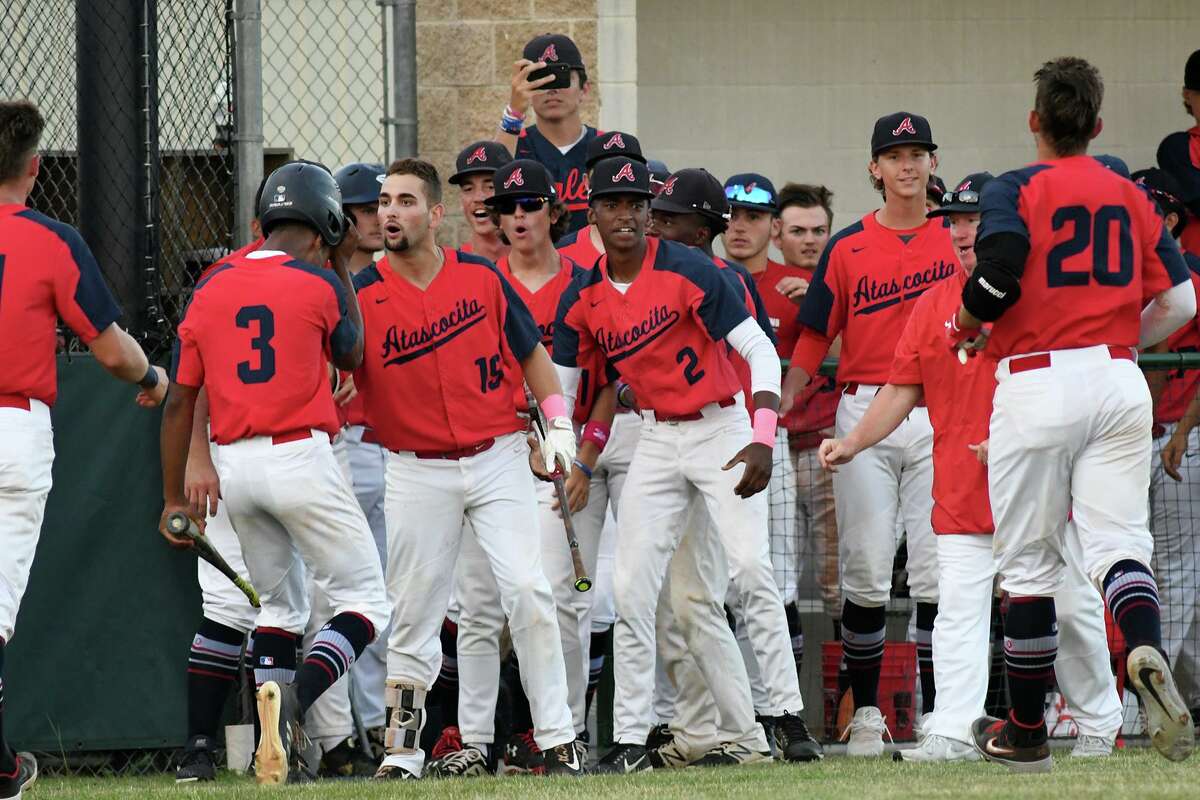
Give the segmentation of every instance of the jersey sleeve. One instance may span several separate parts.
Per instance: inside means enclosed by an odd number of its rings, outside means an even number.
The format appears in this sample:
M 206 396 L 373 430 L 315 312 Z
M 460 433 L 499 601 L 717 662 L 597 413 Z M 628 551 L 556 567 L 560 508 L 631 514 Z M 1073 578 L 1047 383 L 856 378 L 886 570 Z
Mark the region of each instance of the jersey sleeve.
M 348 310 L 348 298 L 345 288 L 340 279 L 331 274 L 328 282 L 334 292 L 326 298 L 325 318 L 329 328 L 328 343 L 333 358 L 340 358 L 352 352 L 358 340 L 359 332 L 350 317 Z
M 532 315 L 524 302 L 503 275 L 493 267 L 492 270 L 499 281 L 503 307 L 503 324 L 504 334 L 511 350 L 518 361 L 522 361 L 530 355 L 541 341 L 541 336 Z
M 985 184 L 980 202 L 981 219 L 977 239 L 980 243 L 989 236 L 1001 233 L 1016 234 L 1028 241 L 1030 237 L 1029 229 L 1020 212 L 1020 197 L 1023 184 L 1029 179 L 1017 173 L 1009 172 Z
M 181 385 L 198 388 L 204 385 L 204 368 L 196 338 L 196 323 L 202 312 L 198 310 L 195 296 L 185 312 L 184 318 L 179 325 L 177 339 L 173 347 L 171 369 L 171 380 Z
M 737 273 L 743 290 L 746 296 L 747 308 L 774 346 L 778 343 L 770 317 L 753 275 L 741 265 L 737 265 L 738 269 Z
M 683 282 L 684 301 L 700 321 L 712 341 L 721 341 L 739 324 L 749 317 L 744 290 L 740 292 L 733 287 L 741 284 L 740 278 L 730 271 L 730 277 L 722 276 L 723 271 L 703 256 L 698 256 L 680 273 L 686 276 Z
M 574 280 L 567 285 L 560 298 L 555 318 L 552 348 L 552 358 L 555 363 L 565 367 L 580 367 L 581 337 L 586 334 L 587 329 L 583 319 L 583 305 L 580 301 L 580 290 L 578 282 Z
M 919 333 L 922 319 L 929 304 L 920 303 L 908 319 L 896 347 L 888 383 L 895 385 L 923 385 L 919 353 Z
M 55 303 L 57 312 L 71 329 L 86 345 L 120 318 L 121 312 L 102 276 L 99 266 L 79 232 L 67 225 L 59 223 L 52 228 L 64 244 L 53 265 Z
M 823 252 L 797 316 L 800 330 L 790 361 L 792 365 L 801 368 L 810 376 L 815 376 L 825 355 L 834 340 L 844 327 L 847 302 L 844 296 L 839 241 L 839 237 L 830 241 Z

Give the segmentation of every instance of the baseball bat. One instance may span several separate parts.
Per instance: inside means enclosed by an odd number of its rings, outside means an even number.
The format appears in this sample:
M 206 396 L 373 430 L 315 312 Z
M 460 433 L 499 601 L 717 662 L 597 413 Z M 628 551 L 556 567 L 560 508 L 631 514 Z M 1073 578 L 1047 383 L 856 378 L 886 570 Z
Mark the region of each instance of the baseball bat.
M 574 585 L 575 590 L 580 593 L 589 591 L 593 584 L 591 578 L 587 576 L 582 560 L 570 510 L 562 469 L 556 463 L 556 469 L 550 474 L 558 500 L 572 561 L 575 578 Z M 545 422 L 541 411 L 531 393 L 526 392 L 531 415 L 539 441 L 545 441 Z
M 254 608 L 260 608 L 260 599 L 255 589 L 232 568 L 211 544 L 207 537 L 200 532 L 194 521 L 182 512 L 172 512 L 168 517 L 166 523 L 167 531 L 177 537 L 185 536 L 194 542 L 196 553 L 224 575 L 240 589 Z

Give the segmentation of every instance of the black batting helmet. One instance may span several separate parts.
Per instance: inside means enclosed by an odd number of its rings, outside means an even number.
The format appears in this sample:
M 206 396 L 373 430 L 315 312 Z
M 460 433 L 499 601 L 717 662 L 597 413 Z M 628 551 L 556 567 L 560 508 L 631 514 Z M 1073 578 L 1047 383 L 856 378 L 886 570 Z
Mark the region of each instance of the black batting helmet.
M 387 171 L 382 164 L 357 162 L 341 167 L 333 176 L 341 192 L 343 205 L 376 204 L 378 200 L 382 183 Z
M 265 237 L 269 236 L 272 228 L 277 223 L 290 221 L 303 223 L 317 230 L 326 244 L 333 247 L 341 243 L 346 231 L 346 223 L 342 205 L 342 197 L 336 181 L 325 166 L 314 162 L 294 161 L 279 167 L 267 178 L 260 202 L 258 217 Z

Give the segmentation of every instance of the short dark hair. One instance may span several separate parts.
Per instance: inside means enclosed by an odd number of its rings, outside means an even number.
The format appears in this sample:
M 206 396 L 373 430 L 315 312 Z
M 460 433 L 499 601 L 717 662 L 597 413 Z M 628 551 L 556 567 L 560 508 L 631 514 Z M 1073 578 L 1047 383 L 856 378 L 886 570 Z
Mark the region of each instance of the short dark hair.
M 1041 132 L 1059 155 L 1069 155 L 1084 152 L 1095 131 L 1104 94 L 1103 82 L 1098 70 L 1083 58 L 1064 57 L 1044 63 L 1035 73 L 1036 93 L 1035 109 L 1039 118 Z
M 821 207 L 827 214 L 829 225 L 832 226 L 833 220 L 832 200 L 833 192 L 823 185 L 807 184 L 788 182 L 780 191 L 778 199 L 778 206 L 780 215 L 785 208 L 794 206 L 804 208 Z
M 26 99 L 0 102 L 0 184 L 18 178 L 26 165 L 26 161 L 36 151 L 45 123 L 36 105 Z
M 430 206 L 442 203 L 442 188 L 440 178 L 435 166 L 431 163 L 417 158 L 402 158 L 394 161 L 387 168 L 386 176 L 397 175 L 412 175 L 417 177 L 424 183 L 426 199 Z

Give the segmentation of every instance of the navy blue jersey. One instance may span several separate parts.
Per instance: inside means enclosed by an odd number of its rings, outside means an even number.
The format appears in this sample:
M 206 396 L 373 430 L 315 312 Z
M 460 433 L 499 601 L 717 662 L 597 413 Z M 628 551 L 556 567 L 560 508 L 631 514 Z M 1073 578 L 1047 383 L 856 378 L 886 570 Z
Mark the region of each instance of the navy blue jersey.
M 598 134 L 597 129 L 586 125 L 583 137 L 565 154 L 543 136 L 535 125 L 524 129 L 517 142 L 515 158 L 519 159 L 526 158 L 536 160 L 545 166 L 554 178 L 558 196 L 566 205 L 571 215 L 569 231 L 579 230 L 587 225 L 588 187 L 586 156 L 588 143 Z

